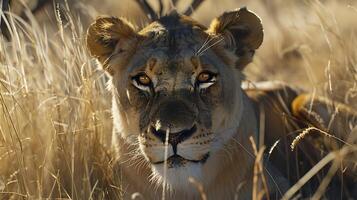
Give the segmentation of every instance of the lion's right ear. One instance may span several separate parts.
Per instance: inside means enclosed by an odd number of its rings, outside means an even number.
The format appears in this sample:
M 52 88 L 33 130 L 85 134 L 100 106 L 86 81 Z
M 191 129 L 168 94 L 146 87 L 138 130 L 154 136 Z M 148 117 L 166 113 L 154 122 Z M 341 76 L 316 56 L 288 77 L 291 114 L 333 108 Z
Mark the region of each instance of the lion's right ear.
M 115 73 L 115 69 L 112 68 L 115 66 L 110 66 L 108 62 L 113 55 L 122 54 L 124 56 L 134 48 L 135 48 L 133 44 L 137 42 L 139 37 L 130 23 L 124 19 L 120 18 L 112 17 L 99 17 L 96 21 L 89 26 L 86 39 L 87 46 L 91 55 L 99 60 L 107 72 L 112 75 Z

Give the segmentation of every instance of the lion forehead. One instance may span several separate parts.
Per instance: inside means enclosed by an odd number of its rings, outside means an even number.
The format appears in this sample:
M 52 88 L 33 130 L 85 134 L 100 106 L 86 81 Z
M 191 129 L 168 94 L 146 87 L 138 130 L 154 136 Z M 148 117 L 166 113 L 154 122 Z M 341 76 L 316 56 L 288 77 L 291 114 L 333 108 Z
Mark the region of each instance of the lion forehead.
M 205 32 L 206 28 L 190 18 L 176 14 L 163 17 L 159 20 L 152 23 L 139 32 L 140 35 L 144 36 L 145 39 L 142 43 L 142 47 L 149 49 L 165 49 L 168 53 L 177 54 L 179 51 L 184 49 L 186 51 L 191 48 L 195 48 L 203 39 L 208 37 L 208 34 Z

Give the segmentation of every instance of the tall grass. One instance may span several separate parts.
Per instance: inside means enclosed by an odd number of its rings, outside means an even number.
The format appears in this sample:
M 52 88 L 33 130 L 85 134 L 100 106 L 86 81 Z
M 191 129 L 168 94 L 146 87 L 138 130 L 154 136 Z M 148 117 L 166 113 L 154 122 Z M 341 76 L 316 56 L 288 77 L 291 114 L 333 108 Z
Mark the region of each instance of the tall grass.
M 117 198 L 121 193 L 120 182 L 115 179 L 115 173 L 112 169 L 115 163 L 109 146 L 112 126 L 112 120 L 110 110 L 110 95 L 106 88 L 106 78 L 104 72 L 97 68 L 93 59 L 89 57 L 84 45 L 85 24 L 71 14 L 70 9 L 92 10 L 92 8 L 84 8 L 82 3 L 73 2 L 71 8 L 65 6 L 55 11 L 53 16 L 55 24 L 39 23 L 45 19 L 37 19 L 28 12 L 26 21 L 8 12 L 6 23 L 10 28 L 11 42 L 0 36 L 0 199 L 24 199 L 57 198 L 80 199 L 100 199 Z M 348 104 L 357 109 L 357 28 L 355 20 L 357 16 L 357 6 L 349 1 L 328 0 L 323 2 L 315 1 L 280 0 L 270 1 L 225 0 L 218 4 L 212 0 L 207 2 L 192 16 L 207 25 L 211 19 L 228 8 L 238 7 L 245 5 L 259 14 L 262 18 L 265 29 L 265 41 L 262 47 L 257 53 L 254 63 L 246 68 L 248 80 L 282 80 L 311 92 L 320 94 Z M 115 2 L 116 7 L 110 6 L 113 1 L 107 0 L 100 4 L 93 1 L 86 2 L 104 14 L 109 13 L 114 14 L 116 9 L 123 10 L 123 5 L 128 1 Z M 134 16 L 139 26 L 145 23 L 145 17 L 133 8 L 132 12 L 125 12 L 127 17 Z M 92 19 L 86 15 L 83 22 Z M 356 149 L 356 140 L 351 142 Z M 207 14 L 206 10 L 213 11 Z
M 0 199 L 18 198 L 23 197 L 30 198 L 52 198 L 56 197 L 82 199 L 92 198 L 99 190 L 104 199 L 106 189 L 101 189 L 101 184 L 106 177 L 104 172 L 98 179 L 93 179 L 95 173 L 100 173 L 110 167 L 110 158 L 107 146 L 111 130 L 110 96 L 105 88 L 106 81 L 103 72 L 97 69 L 92 60 L 87 54 L 83 43 L 85 34 L 81 25 L 74 21 L 69 12 L 57 12 L 58 31 L 50 35 L 45 26 L 41 27 L 30 14 L 28 23 L 16 16 L 10 14 L 6 22 L 10 28 L 11 42 L 1 38 L 0 93 L 0 187 Z

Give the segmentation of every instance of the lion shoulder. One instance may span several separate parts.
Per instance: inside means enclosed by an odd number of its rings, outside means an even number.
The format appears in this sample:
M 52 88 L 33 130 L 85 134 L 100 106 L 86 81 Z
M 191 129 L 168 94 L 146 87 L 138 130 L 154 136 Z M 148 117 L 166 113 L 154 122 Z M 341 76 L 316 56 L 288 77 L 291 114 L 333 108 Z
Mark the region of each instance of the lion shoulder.
M 285 115 L 292 115 L 292 104 L 302 91 L 302 90 L 289 85 L 283 82 L 279 81 L 267 81 L 265 82 L 251 82 L 242 84 L 242 88 L 247 96 L 253 103 L 259 115 L 263 114 L 262 111 L 267 115 L 273 115 L 271 114 L 278 115 L 275 117 L 282 117 Z

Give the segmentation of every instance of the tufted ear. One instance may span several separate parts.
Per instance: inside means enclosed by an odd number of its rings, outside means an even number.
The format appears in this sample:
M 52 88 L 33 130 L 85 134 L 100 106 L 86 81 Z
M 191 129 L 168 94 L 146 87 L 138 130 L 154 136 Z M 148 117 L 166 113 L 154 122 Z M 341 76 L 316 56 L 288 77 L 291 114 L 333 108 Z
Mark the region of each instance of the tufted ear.
M 114 67 L 109 64 L 110 58 L 114 55 L 119 55 L 123 57 L 128 55 L 135 48 L 135 44 L 138 40 L 139 36 L 134 30 L 133 26 L 127 21 L 125 19 L 113 17 L 99 17 L 92 23 L 88 29 L 87 34 L 86 41 L 87 47 L 91 55 L 99 60 L 107 72 L 112 75 L 115 73 Z
M 229 50 L 234 52 L 238 57 L 238 59 L 235 66 L 239 69 L 243 69 L 247 64 L 251 62 L 253 56 L 256 49 L 262 44 L 263 38 L 263 29 L 260 18 L 250 11 L 244 7 L 237 10 L 223 13 L 222 15 L 212 21 L 208 30 L 208 33 L 211 34 L 223 36 L 224 40 L 224 46 Z

